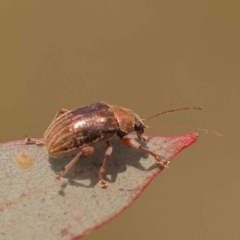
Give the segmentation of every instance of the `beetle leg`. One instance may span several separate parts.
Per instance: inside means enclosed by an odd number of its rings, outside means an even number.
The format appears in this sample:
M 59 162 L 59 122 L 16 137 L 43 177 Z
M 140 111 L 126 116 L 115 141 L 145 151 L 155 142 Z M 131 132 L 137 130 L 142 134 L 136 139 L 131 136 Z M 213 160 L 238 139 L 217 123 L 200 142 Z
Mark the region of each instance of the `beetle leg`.
M 57 118 L 63 114 L 67 112 L 69 112 L 69 110 L 62 108 L 60 108 L 62 109 L 58 111 L 54 117 L 52 121 L 52 123 L 55 119 L 56 121 L 56 117 Z
M 161 156 L 156 154 L 148 149 L 147 149 L 143 147 L 137 142 L 133 139 L 126 136 L 121 139 L 123 143 L 130 147 L 131 147 L 142 150 L 145 152 L 146 152 L 153 156 L 158 163 L 162 166 L 164 167 L 168 167 L 168 164 L 171 162 L 165 159 L 165 158 Z
M 102 167 L 101 168 L 99 174 L 99 179 L 101 186 L 101 188 L 105 188 L 107 187 L 107 183 L 104 180 L 105 175 L 107 167 L 108 160 L 112 152 L 112 146 L 109 141 L 106 141 L 106 146 L 107 144 L 106 149 L 105 156 Z
M 64 170 L 59 173 L 56 177 L 59 181 L 67 172 L 69 172 L 72 167 L 77 163 L 82 155 L 86 155 L 87 156 L 92 154 L 94 150 L 94 148 L 92 147 L 86 147 L 84 148 L 64 167 Z
M 37 141 L 32 139 L 28 136 L 26 135 L 24 140 L 26 145 L 35 145 L 40 146 L 45 145 L 43 141 Z
M 57 174 L 56 179 L 60 180 L 67 172 L 69 172 L 70 169 L 75 165 L 82 155 L 84 153 L 81 151 L 67 164 L 61 172 Z
M 28 145 L 32 145 L 34 144 L 38 146 L 44 145 L 44 142 L 40 141 L 36 141 L 31 139 L 31 138 L 26 135 L 25 140 L 25 144 Z M 63 108 L 57 112 L 53 119 L 51 123 L 52 124 L 56 119 L 57 118 L 61 115 L 67 112 L 69 112 L 69 110 Z M 44 132 L 43 136 L 45 134 Z
M 54 117 L 52 121 L 49 125 L 49 126 L 53 125 L 51 124 L 54 123 L 55 120 L 60 116 L 68 112 L 69 112 L 69 110 L 62 108 L 60 108 L 62 109 L 58 111 Z M 42 134 L 45 135 L 45 133 L 46 133 L 48 129 Z
M 146 141 L 146 140 L 142 135 L 142 133 L 137 133 L 137 136 L 139 140 Z

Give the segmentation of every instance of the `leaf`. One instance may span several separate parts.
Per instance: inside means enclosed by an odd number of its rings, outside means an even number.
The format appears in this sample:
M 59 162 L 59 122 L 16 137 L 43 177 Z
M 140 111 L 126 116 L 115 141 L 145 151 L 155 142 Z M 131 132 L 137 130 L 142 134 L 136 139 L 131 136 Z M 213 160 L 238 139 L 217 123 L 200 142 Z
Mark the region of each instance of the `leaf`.
M 117 139 L 112 139 L 113 153 L 110 158 L 107 171 L 108 189 L 100 189 L 98 182 L 98 175 L 104 156 L 105 146 L 96 148 L 93 155 L 81 158 L 78 164 L 61 181 L 55 180 L 55 175 L 70 161 L 71 157 L 57 159 L 49 158 L 47 154 L 44 146 L 25 145 L 23 141 L 17 141 L 4 143 L 0 145 L 0 167 L 1 171 L 0 180 L 1 184 L 0 191 L 0 235 L 5 239 L 23 239 L 27 240 L 32 239 L 68 239 L 76 240 L 108 222 L 122 212 L 134 202 L 141 194 L 155 176 L 161 172 L 163 168 L 156 164 L 154 159 L 150 156 L 137 149 L 133 149 L 126 146 Z M 197 140 L 197 134 L 187 134 L 187 135 L 176 137 L 147 137 L 146 147 L 170 160 L 182 150 L 189 146 Z

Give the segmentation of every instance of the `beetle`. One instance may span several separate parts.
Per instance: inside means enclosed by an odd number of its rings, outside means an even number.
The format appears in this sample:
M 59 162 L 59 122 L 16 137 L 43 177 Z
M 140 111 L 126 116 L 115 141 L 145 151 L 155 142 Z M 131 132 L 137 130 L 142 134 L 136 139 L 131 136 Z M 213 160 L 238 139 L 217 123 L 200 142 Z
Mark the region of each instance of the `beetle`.
M 129 133 L 136 132 L 137 136 L 140 140 L 145 140 L 143 136 L 144 129 L 149 127 L 143 123 L 144 122 L 162 114 L 179 110 L 198 109 L 202 109 L 197 107 L 187 108 L 181 108 L 159 113 L 146 119 L 142 119 L 135 113 L 129 109 L 109 104 L 105 102 L 98 102 L 93 104 L 72 110 L 61 109 L 56 115 L 44 133 L 44 143 L 49 156 L 54 157 L 61 157 L 76 153 L 75 157 L 74 157 L 56 177 L 58 179 L 62 178 L 78 161 L 83 155 L 87 156 L 93 153 L 95 147 L 105 142 L 106 146 L 105 157 L 99 173 L 99 180 L 102 188 L 106 188 L 108 184 L 104 181 L 108 160 L 113 150 L 109 140 L 115 135 L 119 137 L 123 143 L 130 147 L 139 149 L 153 156 L 158 164 L 164 167 L 168 166 L 169 162 L 168 160 L 146 148 L 142 147 L 139 143 L 129 136 Z M 25 143 L 28 144 L 37 144 L 35 141 L 26 136 Z

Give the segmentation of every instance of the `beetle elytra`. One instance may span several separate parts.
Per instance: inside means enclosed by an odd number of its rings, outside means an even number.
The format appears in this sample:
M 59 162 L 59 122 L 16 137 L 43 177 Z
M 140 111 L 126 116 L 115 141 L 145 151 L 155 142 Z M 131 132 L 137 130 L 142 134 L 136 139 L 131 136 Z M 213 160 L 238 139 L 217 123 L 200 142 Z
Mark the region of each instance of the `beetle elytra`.
M 181 108 L 159 113 L 146 119 L 141 119 L 139 116 L 129 109 L 109 104 L 105 102 L 99 102 L 73 110 L 62 109 L 57 113 L 45 132 L 44 135 L 44 142 L 49 156 L 55 157 L 59 157 L 77 153 L 73 159 L 65 166 L 64 170 L 57 175 L 57 180 L 62 177 L 74 166 L 81 156 L 92 154 L 96 146 L 102 143 L 106 143 L 106 148 L 104 161 L 99 173 L 99 180 L 102 188 L 106 188 L 107 184 L 104 180 L 108 160 L 113 150 L 109 140 L 115 135 L 119 137 L 123 143 L 130 147 L 139 149 L 153 156 L 158 163 L 164 167 L 168 166 L 169 161 L 146 148 L 142 147 L 138 142 L 128 136 L 128 134 L 135 131 L 139 140 L 145 140 L 142 135 L 147 127 L 144 122 L 162 114 L 175 111 L 193 109 L 201 110 L 201 108 L 195 107 Z M 37 143 L 26 136 L 25 142 L 28 144 L 35 144 Z

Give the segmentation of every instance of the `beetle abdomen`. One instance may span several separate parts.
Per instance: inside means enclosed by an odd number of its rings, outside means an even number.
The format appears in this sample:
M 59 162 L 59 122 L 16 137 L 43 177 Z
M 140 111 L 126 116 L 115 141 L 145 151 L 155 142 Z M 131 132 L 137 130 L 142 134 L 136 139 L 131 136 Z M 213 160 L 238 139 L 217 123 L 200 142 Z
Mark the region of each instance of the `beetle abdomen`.
M 93 146 L 105 141 L 109 139 L 116 133 L 119 128 L 118 124 L 111 106 L 103 102 L 97 103 L 82 107 L 66 113 L 58 118 L 50 125 L 45 134 L 45 142 L 49 155 L 54 156 L 59 156 L 69 154 L 82 148 L 86 146 Z

